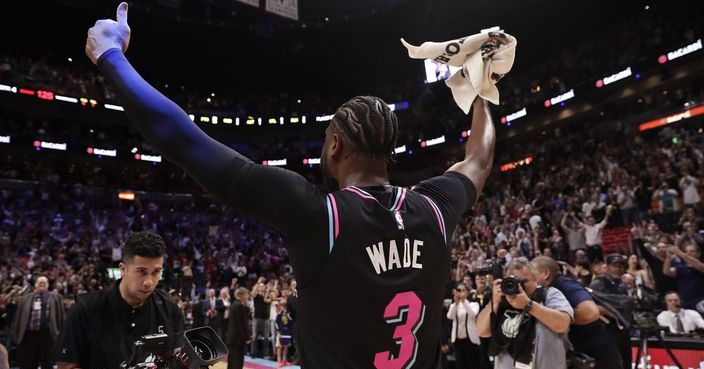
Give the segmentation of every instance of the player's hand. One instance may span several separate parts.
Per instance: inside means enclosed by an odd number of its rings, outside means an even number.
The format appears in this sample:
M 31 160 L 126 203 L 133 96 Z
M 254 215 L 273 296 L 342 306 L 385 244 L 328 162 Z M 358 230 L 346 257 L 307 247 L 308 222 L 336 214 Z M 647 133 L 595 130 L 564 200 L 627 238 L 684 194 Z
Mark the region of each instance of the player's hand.
M 116 21 L 108 19 L 102 19 L 97 21 L 88 31 L 85 50 L 86 54 L 95 65 L 99 59 L 107 50 L 114 48 L 118 48 L 125 52 L 129 44 L 130 36 L 130 28 L 127 23 L 128 9 L 128 3 L 122 2 L 117 9 Z

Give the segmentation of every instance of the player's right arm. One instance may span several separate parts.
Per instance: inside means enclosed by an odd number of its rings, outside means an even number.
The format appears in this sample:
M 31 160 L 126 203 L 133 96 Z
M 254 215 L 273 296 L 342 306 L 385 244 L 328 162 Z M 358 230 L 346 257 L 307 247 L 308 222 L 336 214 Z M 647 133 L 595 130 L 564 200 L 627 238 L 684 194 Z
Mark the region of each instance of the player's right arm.
M 483 98 L 477 97 L 473 103 L 473 111 L 471 128 L 471 132 L 466 147 L 465 156 L 463 160 L 451 166 L 447 171 L 458 172 L 469 178 L 475 187 L 477 196 L 481 193 L 485 182 L 492 169 L 496 136 L 495 129 L 488 104 Z
M 258 165 L 234 150 L 211 138 L 195 125 L 185 111 L 154 88 L 141 77 L 124 56 L 129 42 L 130 31 L 127 21 L 127 3 L 121 3 L 117 11 L 117 20 L 100 20 L 89 30 L 86 45 L 86 53 L 101 71 L 115 92 L 130 120 L 147 141 L 168 159 L 186 171 L 204 190 L 241 213 L 251 216 L 271 225 L 282 233 L 286 240 L 306 240 L 306 250 L 289 250 L 294 265 L 305 265 L 311 268 L 310 274 L 318 273 L 316 269 L 329 252 L 325 239 L 326 233 L 319 230 L 327 228 L 327 214 L 326 197 L 303 177 L 297 173 L 279 168 Z M 298 274 L 307 272 L 298 267 Z M 290 245 L 303 243 L 286 242 Z M 314 238 L 319 234 L 320 242 Z

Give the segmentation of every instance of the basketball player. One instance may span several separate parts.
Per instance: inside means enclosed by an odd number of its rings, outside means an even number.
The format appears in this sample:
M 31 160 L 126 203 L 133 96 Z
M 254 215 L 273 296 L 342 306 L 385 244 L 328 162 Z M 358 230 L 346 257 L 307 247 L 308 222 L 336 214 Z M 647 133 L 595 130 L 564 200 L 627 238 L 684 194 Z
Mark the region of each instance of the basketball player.
M 473 125 L 464 160 L 455 164 L 443 175 L 424 181 L 412 190 L 389 185 L 387 165 L 391 161 L 398 134 L 397 118 L 383 101 L 374 97 L 356 97 L 339 107 L 326 131 L 321 166 L 325 184 L 331 192 L 323 193 L 301 176 L 285 169 L 258 165 L 203 133 L 183 110 L 143 80 L 124 56 L 131 35 L 127 22 L 127 3 L 121 3 L 117 11 L 117 21 L 99 20 L 88 32 L 86 52 L 114 89 L 130 120 L 147 140 L 168 159 L 182 168 L 210 194 L 242 213 L 268 223 L 280 231 L 286 241 L 298 283 L 299 299 L 298 318 L 302 366 L 308 369 L 326 368 L 433 369 L 440 367 L 441 324 L 443 297 L 450 267 L 449 243 L 453 230 L 463 214 L 475 203 L 492 166 L 495 132 L 486 101 L 479 99 L 474 102 Z

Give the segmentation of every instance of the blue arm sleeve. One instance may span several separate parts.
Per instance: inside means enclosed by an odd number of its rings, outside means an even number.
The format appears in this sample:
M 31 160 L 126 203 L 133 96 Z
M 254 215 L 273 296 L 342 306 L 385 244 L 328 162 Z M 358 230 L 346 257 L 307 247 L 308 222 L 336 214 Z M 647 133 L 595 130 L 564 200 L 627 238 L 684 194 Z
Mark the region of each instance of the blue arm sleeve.
M 254 217 L 269 224 L 281 232 L 289 247 L 292 261 L 299 274 L 303 266 L 315 269 L 329 253 L 324 239 L 327 234 L 327 211 L 324 194 L 299 174 L 284 169 L 258 165 L 229 147 L 222 144 L 207 135 L 193 123 L 186 112 L 146 82 L 130 64 L 120 49 L 111 49 L 102 55 L 98 61 L 98 67 L 116 93 L 130 120 L 144 138 L 164 156 L 187 172 L 204 190 L 241 213 Z

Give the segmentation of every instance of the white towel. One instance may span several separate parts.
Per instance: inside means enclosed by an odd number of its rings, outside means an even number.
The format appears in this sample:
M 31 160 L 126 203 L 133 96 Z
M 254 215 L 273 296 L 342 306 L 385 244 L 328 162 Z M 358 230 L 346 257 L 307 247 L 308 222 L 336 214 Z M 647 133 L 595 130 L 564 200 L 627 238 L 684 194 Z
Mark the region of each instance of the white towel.
M 402 44 L 408 49 L 409 57 L 417 59 L 431 59 L 437 62 L 462 68 L 445 82 L 452 91 L 455 102 L 468 115 L 472 103 L 477 95 L 496 105 L 499 105 L 499 92 L 495 85 L 513 66 L 517 41 L 513 36 L 500 32 L 483 32 L 471 36 L 455 40 L 443 42 L 426 42 L 419 46 L 414 46 L 401 39 Z

